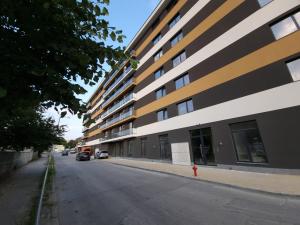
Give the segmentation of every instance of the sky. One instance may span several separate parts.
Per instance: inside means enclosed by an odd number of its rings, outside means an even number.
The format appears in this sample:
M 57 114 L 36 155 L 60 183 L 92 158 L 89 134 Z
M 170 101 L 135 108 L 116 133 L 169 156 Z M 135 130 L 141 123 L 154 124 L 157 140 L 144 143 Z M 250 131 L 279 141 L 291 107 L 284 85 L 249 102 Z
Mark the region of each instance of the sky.
M 132 39 L 152 12 L 159 2 L 159 0 L 110 0 L 110 5 L 108 6 L 109 14 L 107 18 L 111 26 L 121 29 L 126 37 L 123 44 L 126 46 Z M 63 118 L 59 120 L 59 116 L 54 109 L 49 109 L 46 114 L 46 115 L 54 118 L 59 125 L 66 125 L 65 139 L 69 140 L 77 138 L 82 136 L 82 119 L 78 119 L 77 116 L 72 115 L 68 114 Z M 84 95 L 80 96 L 81 99 L 86 102 L 96 89 L 98 85 L 92 87 L 86 86 L 81 82 L 77 82 L 81 85 L 85 87 L 88 92 Z

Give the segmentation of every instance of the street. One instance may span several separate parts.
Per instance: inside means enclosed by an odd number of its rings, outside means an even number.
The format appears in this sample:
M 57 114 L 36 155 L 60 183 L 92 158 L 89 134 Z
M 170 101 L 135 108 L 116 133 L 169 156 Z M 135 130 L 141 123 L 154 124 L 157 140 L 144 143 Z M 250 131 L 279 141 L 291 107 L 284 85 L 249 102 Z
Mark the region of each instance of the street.
M 279 224 L 300 224 L 300 198 L 295 198 L 257 193 L 209 183 L 201 182 L 176 176 L 121 166 L 108 163 L 102 160 L 95 160 L 79 162 L 75 160 L 75 155 L 63 156 L 55 153 L 56 173 L 55 184 L 59 221 L 61 225 L 91 225 L 95 224 L 112 225 L 193 225 L 206 224 L 204 225 L 233 224 L 252 224 L 272 225 Z

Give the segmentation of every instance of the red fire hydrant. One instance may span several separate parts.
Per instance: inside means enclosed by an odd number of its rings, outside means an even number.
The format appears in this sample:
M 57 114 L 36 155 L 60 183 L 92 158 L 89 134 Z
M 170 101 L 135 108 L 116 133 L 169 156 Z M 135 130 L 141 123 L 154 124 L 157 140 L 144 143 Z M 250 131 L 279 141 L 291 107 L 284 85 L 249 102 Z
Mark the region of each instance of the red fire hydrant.
M 198 169 L 196 164 L 194 164 L 194 166 L 192 168 L 194 172 L 194 176 L 197 176 L 197 169 Z

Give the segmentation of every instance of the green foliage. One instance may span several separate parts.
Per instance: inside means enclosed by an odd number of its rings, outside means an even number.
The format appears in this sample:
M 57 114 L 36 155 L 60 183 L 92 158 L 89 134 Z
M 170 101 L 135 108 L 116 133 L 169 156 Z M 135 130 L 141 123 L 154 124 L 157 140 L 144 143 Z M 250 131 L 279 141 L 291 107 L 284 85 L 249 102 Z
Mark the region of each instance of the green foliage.
M 53 120 L 43 118 L 37 108 L 41 107 L 45 109 L 52 107 L 61 112 L 61 117 L 65 116 L 67 111 L 80 117 L 88 111 L 85 104 L 76 95 L 87 93 L 85 89 L 77 83 L 81 80 L 87 85 L 95 85 L 100 77 L 108 74 L 102 65 L 107 64 L 115 69 L 118 62 L 130 58 L 121 47 L 113 47 L 104 43 L 109 39 L 121 43 L 125 37 L 122 32 L 111 26 L 105 18 L 109 13 L 106 7 L 110 0 L 0 0 L 0 7 L 0 106 L 0 148 L 12 146 L 17 148 L 34 146 L 38 149 L 44 148 L 50 141 L 54 141 L 54 136 L 59 137 L 59 133 L 55 133 Z M 48 142 L 45 137 L 49 138 Z
M 1 0 L 0 5 L 0 49 L 1 53 L 0 76 L 0 102 L 3 107 L 3 98 L 7 98 L 11 102 L 18 104 L 20 98 L 41 103 L 43 107 L 48 108 L 54 106 L 80 116 L 86 112 L 85 104 L 74 94 L 83 94 L 87 91 L 75 82 L 83 80 L 85 84 L 95 85 L 100 77 L 108 73 L 103 68 L 104 62 L 114 68 L 118 61 L 128 58 L 121 47 L 115 48 L 104 43 L 108 38 L 119 43 L 123 42 L 124 36 L 121 31 L 111 26 L 105 18 L 108 13 L 106 6 L 110 1 L 90 0 L 75 1 L 63 0 Z
M 0 121 L 0 145 L 3 149 L 7 149 L 22 150 L 26 147 L 33 147 L 35 151 L 41 152 L 48 149 L 53 143 L 60 143 L 64 132 L 64 127 L 62 126 L 58 127 L 55 122 L 52 118 L 44 118 L 42 115 L 42 111 L 38 109 L 27 108 L 19 111 L 12 117 L 4 121 Z
M 77 141 L 75 140 L 70 140 L 70 142 L 69 140 L 65 146 L 67 148 L 75 148 L 75 147 L 77 143 Z

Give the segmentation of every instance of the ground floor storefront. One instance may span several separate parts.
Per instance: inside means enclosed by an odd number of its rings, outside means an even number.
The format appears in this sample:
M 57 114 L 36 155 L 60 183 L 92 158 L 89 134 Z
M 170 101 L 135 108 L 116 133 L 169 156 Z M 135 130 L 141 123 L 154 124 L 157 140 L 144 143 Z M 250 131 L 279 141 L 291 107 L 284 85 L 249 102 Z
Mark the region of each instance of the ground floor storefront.
M 296 169 L 300 169 L 300 148 L 299 144 L 300 136 L 300 107 L 294 107 L 285 109 L 221 121 L 173 130 L 161 133 L 157 133 L 139 137 L 102 144 L 93 147 L 109 151 L 110 155 L 114 157 L 129 157 L 168 161 L 175 164 L 188 165 L 194 164 L 209 165 L 256 166 L 261 167 L 275 168 Z

